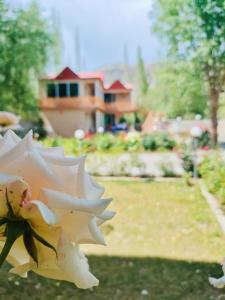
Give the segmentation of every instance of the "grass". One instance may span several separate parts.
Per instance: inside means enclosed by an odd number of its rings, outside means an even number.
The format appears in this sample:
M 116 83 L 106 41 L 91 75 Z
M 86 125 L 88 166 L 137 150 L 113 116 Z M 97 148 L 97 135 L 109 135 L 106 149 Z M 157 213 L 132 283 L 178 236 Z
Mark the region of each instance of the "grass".
M 65 300 L 69 299 L 80 300 L 145 300 L 202 300 L 225 299 L 225 292 L 211 287 L 208 283 L 208 275 L 221 276 L 221 269 L 218 264 L 225 254 L 225 244 L 224 237 L 206 202 L 201 196 L 197 186 L 188 187 L 181 181 L 168 182 L 120 181 L 103 181 L 108 196 L 112 196 L 114 200 L 111 208 L 117 211 L 117 216 L 103 227 L 109 247 L 93 246 L 85 247 L 93 273 L 100 279 L 100 287 L 87 291 L 78 290 L 72 284 L 45 279 L 32 274 L 25 280 L 7 273 L 8 266 L 1 270 L 0 283 L 0 300 L 7 300 L 27 299 L 36 300 Z

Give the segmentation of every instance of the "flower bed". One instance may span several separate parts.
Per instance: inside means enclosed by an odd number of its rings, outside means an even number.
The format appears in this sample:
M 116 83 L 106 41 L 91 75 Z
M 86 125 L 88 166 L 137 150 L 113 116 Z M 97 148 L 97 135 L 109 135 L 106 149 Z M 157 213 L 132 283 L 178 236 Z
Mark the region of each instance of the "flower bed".
M 151 134 L 143 135 L 138 132 L 130 132 L 128 133 L 123 133 L 114 135 L 110 133 L 97 134 L 90 136 L 84 138 L 80 140 L 75 138 L 63 138 L 59 137 L 55 138 L 47 138 L 43 140 L 44 145 L 49 147 L 56 146 L 63 146 L 67 154 L 76 155 L 80 153 L 97 152 L 103 153 L 108 152 L 114 153 L 129 152 L 152 151 L 168 151 L 174 149 L 176 145 L 176 141 L 165 134 Z

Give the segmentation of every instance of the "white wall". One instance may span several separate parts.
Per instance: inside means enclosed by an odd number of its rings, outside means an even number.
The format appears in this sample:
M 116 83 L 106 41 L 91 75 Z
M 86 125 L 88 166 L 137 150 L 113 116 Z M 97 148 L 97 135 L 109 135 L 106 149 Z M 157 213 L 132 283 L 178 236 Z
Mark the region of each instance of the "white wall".
M 102 98 L 103 100 L 104 94 L 103 96 L 103 91 L 102 86 L 98 80 L 96 80 L 95 83 L 95 96 L 98 97 Z
M 104 127 L 104 114 L 102 112 L 96 111 L 96 131 L 97 129 L 97 128 L 101 126 Z
M 69 110 L 58 111 L 54 110 L 47 110 L 43 111 L 44 115 L 46 116 L 54 130 L 54 132 L 58 135 L 66 137 L 70 137 L 74 135 L 74 131 L 77 129 L 82 129 L 86 132 L 90 131 L 91 123 L 91 113 L 80 110 L 73 110 L 71 109 Z

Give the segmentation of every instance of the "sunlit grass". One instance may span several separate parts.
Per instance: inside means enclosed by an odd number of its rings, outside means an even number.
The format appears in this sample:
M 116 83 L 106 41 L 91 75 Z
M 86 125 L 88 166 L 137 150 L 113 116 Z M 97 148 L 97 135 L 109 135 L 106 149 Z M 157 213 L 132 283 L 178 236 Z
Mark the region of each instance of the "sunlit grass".
M 100 279 L 100 287 L 90 291 L 77 290 L 72 284 L 49 280 L 30 274 L 27 280 L 6 274 L 5 270 L 1 272 L 0 283 L 0 299 L 4 300 L 15 299 L 49 300 L 53 299 L 100 300 L 140 300 L 144 299 L 155 300 L 196 300 L 225 299 L 225 292 L 216 290 L 208 285 L 208 275 L 220 275 L 220 268 L 217 264 L 225 254 L 225 241 L 222 233 L 206 202 L 202 197 L 197 186 L 187 187 L 182 181 L 166 182 L 122 181 L 101 181 L 106 188 L 106 196 L 112 196 L 114 200 L 110 208 L 117 211 L 117 216 L 102 227 L 109 247 L 95 246 L 84 247 L 89 254 L 89 260 L 92 272 Z

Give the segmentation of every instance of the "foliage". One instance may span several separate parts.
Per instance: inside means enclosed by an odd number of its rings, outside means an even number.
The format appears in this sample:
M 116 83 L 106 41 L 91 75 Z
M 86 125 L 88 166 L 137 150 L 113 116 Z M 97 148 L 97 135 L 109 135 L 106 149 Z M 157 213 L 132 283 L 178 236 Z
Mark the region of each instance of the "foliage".
M 223 204 L 225 204 L 225 179 L 224 181 L 225 175 L 225 162 L 222 157 L 217 154 L 217 155 L 210 156 L 206 157 L 199 167 L 199 171 L 205 182 L 210 192 L 211 192 L 219 196 L 222 201 Z
M 171 163 L 167 162 L 168 163 L 160 163 L 160 165 L 159 166 L 162 172 L 162 176 L 165 177 L 170 177 L 168 178 L 176 177 L 176 174 L 173 169 L 173 165 Z
M 1 98 L 0 109 L 12 111 L 24 116 L 29 114 L 29 118 L 32 119 L 35 112 L 37 112 L 37 108 L 35 96 L 35 84 L 37 77 L 45 64 L 47 59 L 47 53 L 51 43 L 51 35 L 47 24 L 41 15 L 38 6 L 33 2 L 25 9 L 13 10 L 1 0 L 0 1 L 0 85 L 0 94 Z
M 138 78 L 138 100 L 140 105 L 143 106 L 144 102 L 145 103 L 149 88 L 149 84 L 145 68 L 144 62 L 142 56 L 141 49 L 142 48 L 138 47 L 137 52 L 137 60 Z
M 56 9 L 53 8 L 52 11 L 51 19 L 52 27 L 52 51 L 53 57 L 51 57 L 48 59 L 54 58 L 53 59 L 52 63 L 56 70 L 60 69 L 61 61 L 61 48 L 62 40 L 61 31 L 60 26 L 61 28 L 60 18 L 58 13 Z
M 201 79 L 207 81 L 210 100 L 210 109 L 213 131 L 213 142 L 217 143 L 217 120 L 218 100 L 224 84 L 225 76 L 225 72 L 224 68 L 225 62 L 225 17 L 224 0 L 164 0 L 157 1 L 158 9 L 158 13 L 155 19 L 155 23 L 154 30 L 164 37 L 169 46 L 170 54 L 194 63 L 196 68 L 201 72 Z
M 144 120 L 144 116 L 140 113 L 136 112 L 132 113 L 126 114 L 123 114 L 119 121 L 120 123 L 124 123 L 124 122 L 129 126 L 133 126 L 136 130 L 140 130 L 141 128 L 141 124 L 142 124 Z
M 176 144 L 175 140 L 171 139 L 167 134 L 145 134 L 142 141 L 144 149 L 154 151 L 159 149 L 164 150 L 162 149 L 168 150 L 172 150 L 176 145 Z
M 42 119 L 40 117 L 39 119 L 34 121 L 32 125 L 32 127 L 33 133 L 36 138 L 41 139 L 46 138 L 47 134 L 47 132 L 44 126 L 44 123 Z
M 113 134 L 109 133 L 104 133 L 106 134 L 97 134 L 95 137 L 95 139 L 96 149 L 102 151 L 108 150 L 112 148 L 114 144 L 115 140 L 115 138 Z
M 74 138 L 64 138 L 58 137 L 56 138 L 47 138 L 42 141 L 45 146 L 50 147 L 63 147 L 67 155 L 77 155 L 81 153 L 86 153 L 94 149 L 91 148 L 93 147 L 91 141 L 88 139 L 81 140 Z
M 193 174 L 194 168 L 193 160 L 193 156 L 188 152 L 190 151 L 185 150 L 181 155 L 181 156 L 183 163 L 183 167 L 186 173 L 187 172 L 189 174 Z
M 110 133 L 98 134 L 94 135 L 90 138 L 86 138 L 82 140 L 79 140 L 75 138 L 63 138 L 59 137 L 55 138 L 47 138 L 43 140 L 44 144 L 49 147 L 59 146 L 63 146 L 68 154 L 76 155 L 80 153 L 86 153 L 91 151 L 116 153 L 121 152 L 130 151 L 128 152 L 147 151 L 153 151 L 158 150 L 163 151 L 172 150 L 176 146 L 176 142 L 165 134 L 150 134 L 142 136 L 139 132 L 129 132 L 128 134 L 124 133 L 114 135 Z
M 143 144 L 143 146 L 145 150 L 149 150 L 153 151 L 157 150 L 157 149 L 159 145 L 158 146 L 157 141 L 154 135 L 145 135 L 142 142 Z
M 162 64 L 153 71 L 153 76 L 154 80 L 152 83 L 149 93 L 149 100 L 146 106 L 153 110 L 166 112 L 172 118 L 179 116 L 192 116 L 197 114 L 206 115 L 208 95 L 207 94 L 205 85 L 197 73 L 193 64 L 182 61 L 177 61 L 175 62 L 170 62 Z
M 209 149 L 212 145 L 211 137 L 209 131 L 205 130 L 205 132 L 204 130 L 198 140 L 198 147 L 202 148 L 209 147 Z
M 141 134 L 138 132 L 130 132 L 125 136 L 124 143 L 124 150 L 132 151 L 136 151 L 141 149 Z

